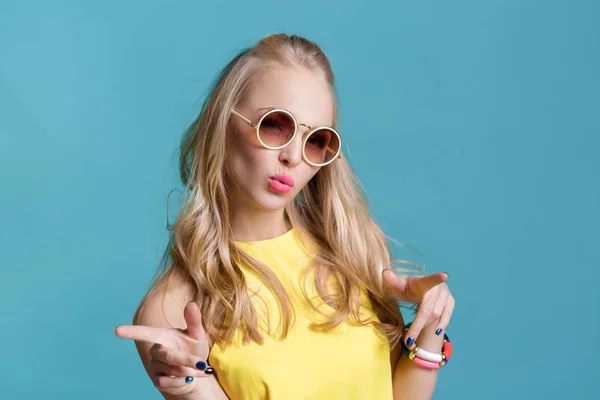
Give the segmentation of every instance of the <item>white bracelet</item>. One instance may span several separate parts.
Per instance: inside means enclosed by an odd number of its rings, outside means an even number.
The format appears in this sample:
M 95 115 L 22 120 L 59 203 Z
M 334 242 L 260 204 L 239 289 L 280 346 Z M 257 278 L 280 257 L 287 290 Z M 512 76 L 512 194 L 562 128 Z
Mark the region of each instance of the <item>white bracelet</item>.
M 415 355 L 420 358 L 424 360 L 425 360 L 438 363 L 442 361 L 442 354 L 438 353 L 433 353 L 423 349 L 424 348 L 417 347 L 415 350 Z

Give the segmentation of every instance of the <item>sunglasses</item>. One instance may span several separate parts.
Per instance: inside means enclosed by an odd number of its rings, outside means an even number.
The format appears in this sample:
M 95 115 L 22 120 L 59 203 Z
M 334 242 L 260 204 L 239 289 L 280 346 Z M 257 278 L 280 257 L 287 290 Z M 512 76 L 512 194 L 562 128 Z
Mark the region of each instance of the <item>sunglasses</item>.
M 253 122 L 236 111 L 232 108 L 232 112 L 243 119 L 247 125 L 256 129 L 256 134 L 259 141 L 263 147 L 274 150 L 280 149 L 286 147 L 294 138 L 298 130 L 298 125 L 302 125 L 310 130 L 304 139 L 302 148 L 303 158 L 310 165 L 319 167 L 324 166 L 334 161 L 336 158 L 341 157 L 340 153 L 341 149 L 341 138 L 338 132 L 331 127 L 327 126 L 312 127 L 302 123 L 298 123 L 296 119 L 292 113 L 284 109 L 271 109 L 264 113 L 257 122 Z

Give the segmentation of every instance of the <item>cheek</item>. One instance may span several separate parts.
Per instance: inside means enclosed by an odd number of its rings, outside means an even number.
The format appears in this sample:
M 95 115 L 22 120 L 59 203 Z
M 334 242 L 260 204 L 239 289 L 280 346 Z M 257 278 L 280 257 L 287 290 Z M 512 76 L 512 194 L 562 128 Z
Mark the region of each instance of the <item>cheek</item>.
M 300 186 L 299 184 L 298 191 L 299 191 L 317 174 L 320 168 L 310 166 L 310 165 L 306 164 L 304 168 L 300 171 L 300 173 L 298 177 L 300 182 L 297 182 L 301 184 Z
M 227 166 L 228 174 L 233 181 L 240 186 L 244 186 L 244 182 L 255 181 L 261 177 L 261 174 L 265 173 L 268 160 L 267 161 L 268 154 L 264 154 L 263 149 L 254 147 L 255 146 L 239 143 L 236 145 L 232 146 L 228 155 Z

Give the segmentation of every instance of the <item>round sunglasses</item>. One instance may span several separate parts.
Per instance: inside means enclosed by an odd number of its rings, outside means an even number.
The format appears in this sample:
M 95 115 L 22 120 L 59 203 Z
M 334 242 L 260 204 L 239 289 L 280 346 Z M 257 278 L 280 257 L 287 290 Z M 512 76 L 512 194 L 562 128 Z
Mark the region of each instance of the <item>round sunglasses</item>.
M 341 149 L 341 138 L 338 132 L 334 128 L 327 126 L 312 127 L 302 123 L 298 123 L 293 114 L 289 110 L 275 108 L 266 111 L 257 122 L 253 122 L 233 109 L 231 111 L 245 121 L 247 125 L 256 129 L 256 134 L 259 141 L 263 147 L 274 150 L 280 149 L 286 147 L 294 138 L 298 130 L 298 124 L 310 129 L 303 141 L 302 151 L 304 160 L 309 164 L 318 167 L 324 166 L 334 161 L 336 158 L 341 157 L 340 153 Z

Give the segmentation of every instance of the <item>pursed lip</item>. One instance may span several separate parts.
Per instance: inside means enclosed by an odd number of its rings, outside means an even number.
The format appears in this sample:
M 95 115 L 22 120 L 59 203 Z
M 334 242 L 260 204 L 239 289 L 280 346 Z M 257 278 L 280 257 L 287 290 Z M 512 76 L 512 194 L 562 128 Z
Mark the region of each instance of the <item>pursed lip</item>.
M 295 183 L 293 177 L 287 174 L 279 174 L 269 177 L 291 187 L 293 187 Z

